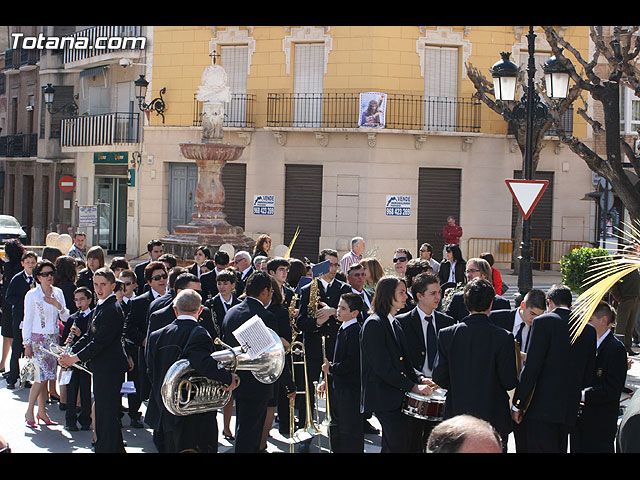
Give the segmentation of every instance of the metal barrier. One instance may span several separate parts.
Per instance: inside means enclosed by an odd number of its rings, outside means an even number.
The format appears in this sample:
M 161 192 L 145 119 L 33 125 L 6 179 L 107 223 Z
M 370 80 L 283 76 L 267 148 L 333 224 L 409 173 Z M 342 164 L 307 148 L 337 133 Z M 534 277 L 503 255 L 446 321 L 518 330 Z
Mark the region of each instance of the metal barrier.
M 30 246 L 24 246 L 25 252 L 29 251 L 33 251 L 37 254 L 39 258 L 42 258 L 42 255 L 45 248 L 45 246 L 34 246 L 28 245 Z M 5 248 L 3 243 L 1 246 L 0 244 L 0 258 L 4 259 L 5 255 Z
M 592 242 L 576 240 L 563 240 L 541 239 L 534 238 L 532 240 L 532 266 L 542 271 L 552 265 L 558 265 L 561 258 L 574 249 L 584 247 L 591 247 L 595 246 Z M 467 258 L 479 257 L 480 253 L 489 252 L 493 255 L 495 263 L 512 264 L 513 260 L 513 250 L 519 248 L 514 238 L 492 238 L 472 237 L 467 240 Z

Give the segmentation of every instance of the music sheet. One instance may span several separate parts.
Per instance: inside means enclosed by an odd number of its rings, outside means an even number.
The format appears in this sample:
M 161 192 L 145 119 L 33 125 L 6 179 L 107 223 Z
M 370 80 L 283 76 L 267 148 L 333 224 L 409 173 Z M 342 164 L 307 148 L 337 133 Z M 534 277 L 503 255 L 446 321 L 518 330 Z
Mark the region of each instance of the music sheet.
M 252 359 L 257 357 L 272 347 L 276 344 L 275 340 L 262 320 L 258 315 L 254 316 L 232 332 L 239 343 L 246 351 L 247 355 Z

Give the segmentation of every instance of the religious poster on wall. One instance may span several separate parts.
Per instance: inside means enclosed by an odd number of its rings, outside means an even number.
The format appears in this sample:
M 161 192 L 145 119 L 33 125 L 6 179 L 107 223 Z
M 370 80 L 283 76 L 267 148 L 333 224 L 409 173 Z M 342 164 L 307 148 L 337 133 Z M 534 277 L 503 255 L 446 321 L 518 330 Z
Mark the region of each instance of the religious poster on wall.
M 383 93 L 373 92 L 369 92 L 365 93 L 360 93 L 360 106 L 359 127 L 368 128 L 385 128 L 385 116 L 387 99 L 387 95 Z

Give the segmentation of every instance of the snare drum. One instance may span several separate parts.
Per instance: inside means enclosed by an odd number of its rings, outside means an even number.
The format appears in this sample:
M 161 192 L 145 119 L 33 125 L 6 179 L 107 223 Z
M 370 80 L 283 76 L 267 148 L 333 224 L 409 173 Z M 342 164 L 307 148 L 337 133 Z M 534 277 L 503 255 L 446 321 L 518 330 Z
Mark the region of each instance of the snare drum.
M 443 420 L 445 397 L 437 393 L 429 396 L 418 395 L 411 392 L 406 392 L 403 401 L 402 412 L 407 415 L 419 419 L 438 422 Z

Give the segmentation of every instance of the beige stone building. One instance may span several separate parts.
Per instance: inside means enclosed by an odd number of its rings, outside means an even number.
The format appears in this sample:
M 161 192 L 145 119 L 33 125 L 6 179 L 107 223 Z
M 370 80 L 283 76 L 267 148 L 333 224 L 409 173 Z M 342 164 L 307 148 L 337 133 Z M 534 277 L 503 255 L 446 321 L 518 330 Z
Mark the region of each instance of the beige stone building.
M 189 221 L 197 168 L 192 161 L 181 157 L 179 143 L 200 141 L 199 105 L 195 98 L 203 69 L 211 63 L 214 52 L 227 73 L 233 99 L 227 110 L 224 142 L 246 146 L 240 159 L 224 167 L 227 218 L 253 238 L 268 232 L 274 245 L 288 244 L 297 228 L 301 229 L 292 256 L 314 258 L 320 248 L 332 248 L 346 254 L 351 237 L 364 236 L 368 253 L 374 253 L 389 269 L 395 248 L 408 248 L 416 257 L 420 243 L 431 242 L 440 260 L 443 227 L 449 214 L 455 216 L 465 232 L 461 244 L 466 257 L 491 249 L 503 267 L 509 264 L 515 207 L 505 181 L 521 169 L 522 156 L 502 119 L 472 97 L 474 90 L 465 73 L 468 62 L 487 73 L 505 50 L 521 65 L 526 65 L 527 45 L 524 27 L 352 26 L 257 26 L 147 27 L 153 34 L 153 53 L 147 74 L 150 98 L 166 87 L 165 122 L 151 113 L 145 126 L 141 161 L 136 173 L 137 217 L 138 251 L 143 254 L 147 240 L 167 235 L 175 225 Z M 537 176 L 551 181 L 534 214 L 532 235 L 546 252 L 543 266 L 553 266 L 562 252 L 571 245 L 594 240 L 592 202 L 580 200 L 593 188 L 591 170 L 553 136 L 548 136 L 541 157 Z M 384 94 L 386 104 L 384 128 L 359 126 L 360 93 Z M 574 46 L 588 53 L 588 29 L 584 27 L 559 27 Z M 542 64 L 551 54 L 541 31 L 536 38 L 536 56 Z M 589 138 L 588 126 L 577 117 L 570 118 L 575 136 Z M 252 210 L 257 196 L 268 196 L 270 210 Z M 397 209 L 387 209 L 395 200 Z

